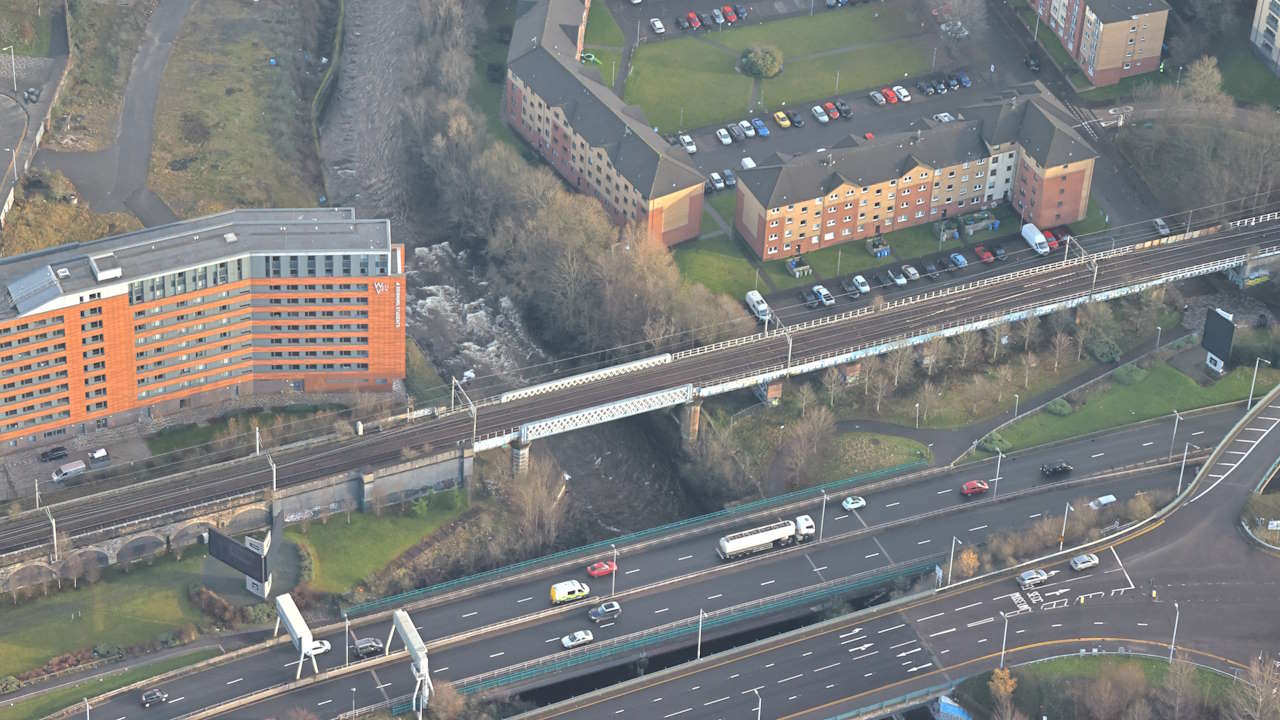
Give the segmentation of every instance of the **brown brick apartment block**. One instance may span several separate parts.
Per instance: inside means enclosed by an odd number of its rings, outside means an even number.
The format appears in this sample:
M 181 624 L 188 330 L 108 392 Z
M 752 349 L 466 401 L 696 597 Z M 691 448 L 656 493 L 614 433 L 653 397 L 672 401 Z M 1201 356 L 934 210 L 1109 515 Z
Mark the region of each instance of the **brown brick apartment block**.
M 578 191 L 597 197 L 616 222 L 647 222 L 649 238 L 668 246 L 696 237 L 700 233 L 704 178 L 687 161 L 683 150 L 672 146 L 647 124 L 640 109 L 625 105 L 601 80 L 600 71 L 579 62 L 588 4 L 580 0 L 520 0 L 508 55 L 506 81 L 502 111 L 507 122 L 547 160 L 564 179 Z
M 168 411 L 244 394 L 289 390 L 316 392 L 388 390 L 405 375 L 404 247 L 392 243 L 386 220 L 357 220 L 350 208 L 315 209 L 237 210 L 111 237 L 0 259 L 0 280 L 7 292 L 0 310 L 0 440 L 6 447 L 119 425 L 155 411 Z
M 1126 77 L 1158 70 L 1170 5 L 1162 0 L 1031 0 L 1033 8 L 1040 17 L 1040 33 L 1047 29 L 1055 33 L 1068 53 L 1095 86 L 1113 85 Z
M 1072 127 L 1071 117 L 1037 82 L 1012 89 L 1005 101 L 962 109 L 956 122 L 929 123 L 927 129 L 866 140 L 853 134 L 824 152 L 793 156 L 776 155 L 739 174 L 736 229 L 763 260 L 778 259 L 994 206 L 1007 199 L 1025 220 L 1045 227 L 1081 220 L 1086 213 L 1096 153 Z

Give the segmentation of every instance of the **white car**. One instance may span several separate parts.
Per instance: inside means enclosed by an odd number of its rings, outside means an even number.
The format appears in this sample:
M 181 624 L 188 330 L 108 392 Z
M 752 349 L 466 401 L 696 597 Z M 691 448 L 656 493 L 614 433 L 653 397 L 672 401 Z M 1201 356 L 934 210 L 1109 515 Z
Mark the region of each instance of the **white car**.
M 687 153 L 691 155 L 697 153 L 697 148 L 691 136 L 684 134 L 680 134 L 678 137 L 678 141 L 682 147 L 686 150 Z
M 732 137 L 726 128 L 719 128 L 716 132 L 716 137 L 722 145 L 727 146 L 732 144 Z
M 897 95 L 900 101 L 905 102 L 910 102 L 912 98 L 910 93 L 903 85 L 896 85 L 892 87 L 893 92 Z
M 851 496 L 845 498 L 842 502 L 842 506 L 845 511 L 851 512 L 866 507 L 866 500 L 860 496 Z
M 890 277 L 893 283 L 898 286 L 904 286 L 908 284 L 908 280 L 903 274 L 893 267 L 887 268 L 887 273 Z
M 748 170 L 752 169 L 756 167 L 756 163 L 750 156 L 741 158 L 740 165 L 743 170 Z
M 917 269 L 913 266 L 909 264 L 904 264 L 901 269 L 910 281 L 920 280 L 920 275 Z
M 932 119 L 940 123 L 948 123 L 953 122 L 957 119 L 948 112 L 942 112 L 932 116 Z
M 580 630 L 572 633 L 561 638 L 561 644 L 565 649 L 569 649 L 590 643 L 594 640 L 593 633 L 589 630 Z
M 665 28 L 663 24 L 660 19 L 656 18 L 651 18 L 649 22 L 652 29 L 655 34 L 661 34 L 665 33 Z
M 1084 553 L 1073 558 L 1070 563 L 1073 570 L 1080 571 L 1097 566 L 1099 563 L 1099 559 L 1095 554 L 1089 553 Z
M 755 137 L 756 133 L 755 128 L 749 120 L 743 120 L 736 123 L 746 137 Z
M 826 124 L 829 122 L 829 118 L 825 110 L 820 106 L 816 105 L 811 108 L 811 112 L 815 119 L 821 124 Z
M 331 645 L 329 641 L 325 640 L 315 640 L 306 653 L 306 657 L 312 657 L 324 654 L 330 651 Z
M 709 176 L 709 180 L 712 186 L 716 190 L 723 190 L 726 186 L 723 177 L 717 172 L 712 172 Z
M 835 300 L 832 294 L 826 289 L 824 285 L 819 284 L 812 287 L 812 292 L 816 295 L 823 306 L 830 306 L 835 305 Z
M 853 283 L 861 294 L 867 294 L 871 292 L 871 288 L 865 277 L 859 274 L 852 278 Z

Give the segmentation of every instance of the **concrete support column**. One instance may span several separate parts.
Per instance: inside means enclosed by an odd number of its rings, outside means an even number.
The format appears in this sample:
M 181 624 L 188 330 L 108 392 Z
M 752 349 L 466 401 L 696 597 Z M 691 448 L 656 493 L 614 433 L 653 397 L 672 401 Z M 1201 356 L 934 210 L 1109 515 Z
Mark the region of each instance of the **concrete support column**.
M 519 476 L 524 474 L 528 469 L 530 461 L 530 452 L 532 443 L 521 443 L 517 440 L 511 443 L 511 468 L 514 475 Z
M 374 503 L 376 487 L 376 474 L 369 472 L 365 472 L 360 475 L 361 486 L 360 499 L 359 497 L 361 511 L 363 512 L 371 510 Z
M 701 406 L 702 402 L 700 398 L 681 406 L 680 419 L 682 443 L 686 449 L 693 447 L 698 438 L 699 432 Z

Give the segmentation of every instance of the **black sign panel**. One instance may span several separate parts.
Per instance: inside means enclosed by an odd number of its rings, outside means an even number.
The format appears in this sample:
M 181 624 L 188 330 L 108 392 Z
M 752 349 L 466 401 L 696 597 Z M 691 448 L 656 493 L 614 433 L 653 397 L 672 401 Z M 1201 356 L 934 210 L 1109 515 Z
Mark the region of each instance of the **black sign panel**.
M 1224 316 L 1220 310 L 1210 308 L 1207 312 L 1202 344 L 1207 351 L 1220 359 L 1225 363 L 1230 357 L 1233 342 L 1235 327 L 1231 320 Z
M 209 529 L 209 548 L 211 556 L 225 563 L 236 570 L 259 582 L 264 582 L 267 577 L 266 557 L 259 555 L 251 549 L 231 538 L 212 529 Z

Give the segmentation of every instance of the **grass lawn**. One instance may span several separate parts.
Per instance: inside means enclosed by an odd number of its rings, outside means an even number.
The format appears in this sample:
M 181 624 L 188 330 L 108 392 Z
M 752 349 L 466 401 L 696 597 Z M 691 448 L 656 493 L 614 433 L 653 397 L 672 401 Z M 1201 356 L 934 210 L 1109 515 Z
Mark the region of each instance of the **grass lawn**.
M 625 40 L 621 29 L 609 10 L 606 2 L 593 2 L 589 11 L 586 30 L 584 36 L 584 46 L 609 46 L 620 49 L 624 46 Z
M 252 3 L 197 3 L 191 8 L 165 68 L 156 111 L 154 141 L 148 183 L 182 218 L 231 207 L 312 207 L 323 190 L 310 122 L 310 102 L 321 77 L 319 28 L 307 27 L 303 19 L 325 15 L 325 11 L 288 4 Z M 305 4 L 326 7 L 329 0 L 304 0 Z M 305 60 L 299 48 L 310 48 L 311 60 Z
M 201 612 L 189 603 L 186 590 L 190 584 L 202 582 L 203 553 L 193 553 L 181 561 L 165 558 L 157 559 L 152 566 L 138 565 L 127 574 L 108 568 L 99 582 L 92 584 L 81 582 L 79 589 L 52 593 L 48 597 L 15 606 L 7 603 L 0 609 L 0 624 L 5 630 L 0 636 L 0 677 L 38 668 L 52 657 L 99 644 L 128 646 L 151 641 L 188 623 L 196 623 L 202 620 Z
M 1256 55 L 1251 44 L 1247 41 L 1248 33 L 1247 25 L 1242 25 L 1230 35 L 1227 45 L 1215 49 L 1223 79 L 1223 89 L 1230 95 L 1243 102 L 1261 104 L 1269 108 L 1280 103 L 1280 82 Z
M 44 12 L 42 18 L 33 13 L 34 7 L 32 0 L 0 0 L 0 17 L 7 20 L 6 24 L 0 26 L 4 41 L 2 46 L 6 47 L 13 43 L 15 55 L 34 57 L 47 57 L 50 50 L 50 38 L 52 31 L 52 13 Z
M 82 701 L 86 697 L 91 697 L 123 687 L 142 680 L 197 663 L 221 654 L 217 648 L 203 648 L 189 653 L 111 675 L 100 680 L 87 680 L 53 690 L 31 699 L 17 704 L 0 706 L 0 720 L 22 720 L 42 717 Z
M 729 115 L 739 115 L 747 110 L 751 97 L 752 79 L 734 70 L 736 57 L 732 52 L 717 48 L 692 35 L 677 39 L 644 44 L 637 48 L 632 57 L 631 73 L 625 85 L 625 100 L 644 109 L 648 123 L 665 133 L 680 129 L 702 127 L 722 120 Z
M 508 35 L 514 20 L 514 4 L 508 0 L 489 0 L 486 5 L 485 16 L 488 28 L 483 32 L 477 34 L 475 50 L 473 56 L 475 70 L 469 89 L 468 97 L 472 105 L 480 110 L 486 118 L 488 130 L 495 138 L 507 143 L 518 150 L 522 150 L 524 146 L 501 117 L 500 113 L 505 81 L 505 66 L 509 41 L 500 39 L 499 29 L 504 29 Z M 499 79 L 495 82 L 489 81 L 487 68 L 492 63 L 500 68 Z
M 453 510 L 430 507 L 424 518 L 386 513 L 381 517 L 363 513 L 351 513 L 349 525 L 343 515 L 332 516 L 327 524 L 312 523 L 305 535 L 297 525 L 286 530 L 287 539 L 311 550 L 315 565 L 312 587 L 322 592 L 339 593 L 349 590 L 369 575 L 385 567 L 403 553 L 458 516 L 466 507 L 465 493 L 455 492 L 456 500 Z
M 745 249 L 737 238 L 726 233 L 682 243 L 673 249 L 673 257 L 683 276 L 687 281 L 700 283 L 712 291 L 726 294 L 739 298 L 755 285 L 755 269 L 745 254 Z
M 1253 368 L 1237 368 L 1210 386 L 1204 388 L 1172 366 L 1162 363 L 1151 368 L 1146 377 L 1131 386 L 1109 383 L 1088 394 L 1084 405 L 1065 418 L 1041 412 L 1023 419 L 1000 432 L 1015 448 L 1023 448 L 1160 416 L 1171 415 L 1174 410 L 1187 410 L 1247 398 Z M 1263 368 L 1259 370 L 1256 395 L 1266 394 L 1280 380 L 1280 370 Z
M 815 484 L 844 479 L 862 473 L 924 459 L 931 460 L 931 452 L 928 447 L 916 441 L 903 437 L 873 433 L 847 432 L 838 434 L 823 453 L 821 463 L 816 470 Z
M 1073 235 L 1082 236 L 1087 235 L 1105 230 L 1108 226 L 1103 212 L 1091 196 L 1089 203 L 1086 216 L 1082 221 L 1068 225 Z
M 731 189 L 712 194 L 709 198 L 710 205 L 716 210 L 729 226 L 733 225 L 737 204 L 737 196 L 735 190 Z
M 600 62 L 594 66 L 600 74 L 602 80 L 608 87 L 612 88 L 616 79 L 616 75 L 621 64 L 621 51 L 613 48 L 604 48 L 597 46 L 585 46 L 584 52 L 591 52 Z
M 720 230 L 720 226 L 716 222 L 709 212 L 704 208 L 700 226 L 700 237 L 704 237 L 710 235 L 722 235 L 727 234 Z
M 905 5 L 874 4 L 834 12 L 791 17 L 764 23 L 733 28 L 710 36 L 715 42 L 739 51 L 755 45 L 768 45 L 778 48 L 783 54 L 786 72 L 791 72 L 790 60 L 826 50 L 854 45 L 882 43 L 888 39 L 901 38 L 920 33 L 920 28 L 911 24 L 905 16 Z
M 125 86 L 150 13 L 150 5 L 144 2 L 130 3 L 90 3 L 70 3 L 71 40 L 76 56 L 52 116 L 58 118 L 68 114 L 72 117 L 71 126 L 54 133 L 58 149 L 100 150 L 113 144 Z M 54 123 L 55 128 L 61 128 L 61 123 Z
M 1112 85 L 1089 88 L 1081 91 L 1081 97 L 1087 101 L 1096 102 L 1132 97 L 1140 86 L 1151 84 L 1161 85 L 1175 82 L 1177 74 L 1175 66 L 1172 74 L 1168 73 L 1150 72 L 1140 75 L 1127 77 Z
M 782 75 L 763 81 L 761 98 L 765 107 L 772 108 L 782 104 L 807 104 L 816 99 L 828 97 L 839 92 L 847 93 L 899 81 L 897 75 L 890 75 L 886 68 L 892 68 L 893 72 L 914 75 L 928 71 L 931 50 L 935 43 L 931 37 L 916 41 L 906 38 L 811 59 L 788 61 Z M 839 77 L 838 90 L 836 83 L 838 73 Z
M 36 193 L 28 193 L 25 199 L 16 203 L 7 217 L 3 235 L 0 239 L 0 251 L 5 255 L 13 255 L 51 247 L 69 242 L 88 241 L 141 228 L 141 224 L 132 214 L 124 212 L 94 213 L 84 202 L 74 205 Z
M 420 407 L 441 404 L 443 398 L 448 396 L 449 388 L 414 340 L 410 339 L 406 343 L 406 386 L 408 391 Z

